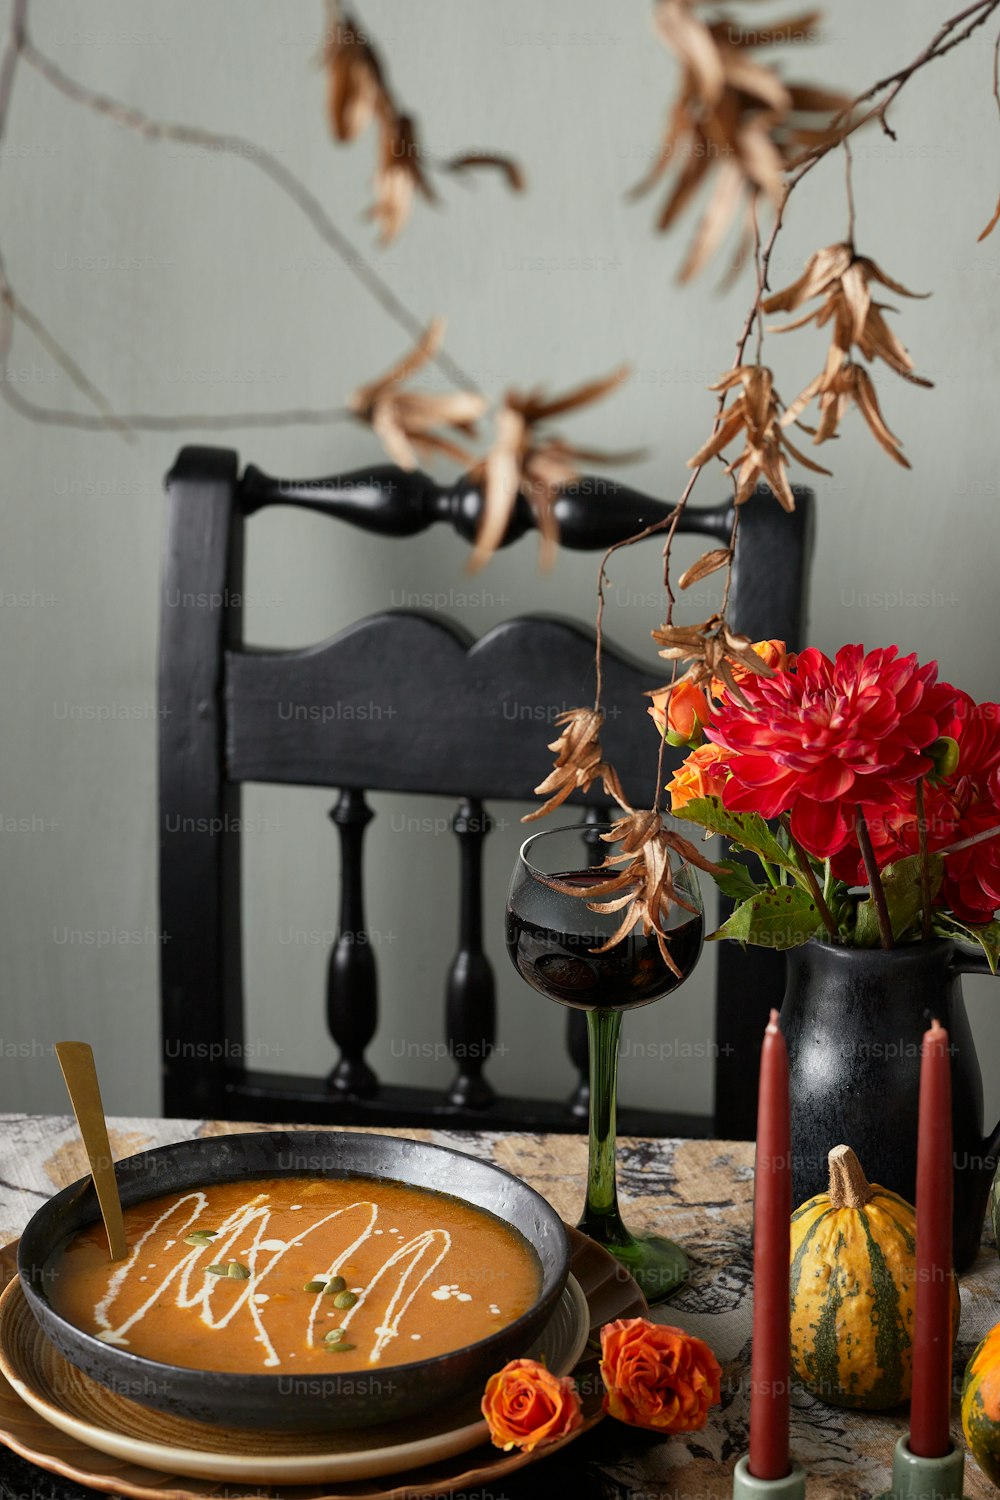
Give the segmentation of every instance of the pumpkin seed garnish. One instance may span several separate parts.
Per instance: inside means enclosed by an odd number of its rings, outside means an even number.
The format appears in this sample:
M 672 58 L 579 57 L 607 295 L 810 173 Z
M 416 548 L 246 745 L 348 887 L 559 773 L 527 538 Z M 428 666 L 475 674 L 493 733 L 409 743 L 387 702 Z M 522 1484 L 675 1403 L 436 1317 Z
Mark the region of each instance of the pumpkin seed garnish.
M 217 1235 L 218 1231 L 197 1230 L 191 1232 L 184 1237 L 184 1243 L 201 1248 L 208 1246 Z
M 328 1343 L 326 1346 L 329 1352 L 349 1352 L 354 1350 L 356 1346 L 350 1342 L 342 1341 Z
M 327 1283 L 321 1280 L 310 1280 L 304 1284 L 303 1290 L 308 1293 L 320 1293 L 327 1291 Z
M 337 1309 L 344 1310 L 354 1307 L 358 1300 L 356 1295 L 348 1290 L 342 1290 L 333 1297 L 334 1305 Z
M 251 1273 L 248 1267 L 237 1261 L 232 1261 L 224 1264 L 214 1264 L 206 1268 L 207 1273 L 221 1277 L 237 1280 L 246 1280 L 250 1278 Z
M 342 1341 L 346 1335 L 344 1328 L 336 1328 L 327 1332 L 324 1336 L 324 1343 L 330 1345 L 336 1344 Z
M 346 1290 L 346 1280 L 342 1275 L 336 1275 L 326 1285 L 325 1290 L 327 1294 L 333 1295 Z

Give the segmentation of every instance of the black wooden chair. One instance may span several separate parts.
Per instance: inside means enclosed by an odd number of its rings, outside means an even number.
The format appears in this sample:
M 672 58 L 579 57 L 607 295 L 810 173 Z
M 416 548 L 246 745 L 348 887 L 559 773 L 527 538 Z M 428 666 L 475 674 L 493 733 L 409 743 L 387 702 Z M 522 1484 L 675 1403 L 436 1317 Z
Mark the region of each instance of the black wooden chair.
M 495 1097 L 483 1067 L 495 1038 L 494 980 L 481 944 L 481 864 L 489 821 L 485 800 L 528 800 L 549 763 L 538 721 L 502 711 L 504 703 L 586 704 L 593 696 L 593 635 L 576 624 L 541 616 L 508 620 L 478 643 L 444 617 L 399 609 L 371 616 L 318 647 L 292 651 L 243 648 L 241 613 L 245 524 L 266 506 L 298 506 L 391 538 L 405 538 L 443 521 L 471 542 L 480 516 L 481 494 L 465 479 L 443 488 L 424 475 L 385 466 L 323 481 L 281 482 L 250 466 L 240 475 L 234 451 L 186 447 L 167 480 L 169 513 L 163 583 L 159 680 L 161 982 L 165 1113 L 288 1122 L 579 1130 L 587 1112 L 587 1037 L 578 1014 L 570 1012 L 566 1041 L 581 1082 L 569 1101 Z M 243 1019 L 239 810 L 245 781 L 337 787 L 332 816 L 342 841 L 339 932 L 329 957 L 327 1023 L 340 1057 L 327 1075 L 305 1077 L 255 1070 L 241 1062 Z M 461 862 L 458 953 L 443 983 L 445 1036 L 457 1070 L 448 1090 L 380 1084 L 364 1057 L 377 1025 L 376 958 L 365 936 L 362 844 L 370 817 L 366 789 L 457 798 L 453 824 Z M 754 1058 L 767 1008 L 783 993 L 782 955 L 723 944 L 719 952 L 715 1118 L 621 1108 L 622 1133 L 751 1136 L 754 1128 Z M 795 514 L 787 517 L 765 491 L 746 507 L 741 521 L 729 616 L 750 638 L 779 637 L 800 645 L 813 499 L 802 490 Z M 563 547 L 597 551 L 667 513 L 668 506 L 617 484 L 590 481 L 563 492 L 556 505 Z M 606 647 L 605 702 L 629 710 L 607 717 L 605 747 L 637 806 L 648 797 L 652 747 L 641 695 L 657 674 Z M 686 511 L 680 529 L 726 541 L 733 521 L 730 504 Z M 308 706 L 366 704 L 375 681 L 393 716 L 318 715 Z M 520 502 L 505 541 L 513 542 L 534 525 L 527 503 Z M 572 799 L 593 823 L 604 810 L 600 789 Z

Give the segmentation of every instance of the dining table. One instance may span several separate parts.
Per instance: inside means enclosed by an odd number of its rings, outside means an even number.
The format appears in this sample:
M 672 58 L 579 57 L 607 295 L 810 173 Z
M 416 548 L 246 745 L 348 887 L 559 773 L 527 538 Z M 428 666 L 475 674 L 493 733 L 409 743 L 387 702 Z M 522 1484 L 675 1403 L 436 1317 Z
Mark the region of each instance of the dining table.
M 665 1233 L 683 1246 L 690 1260 L 690 1276 L 669 1302 L 653 1307 L 650 1317 L 707 1341 L 722 1366 L 721 1399 L 700 1431 L 670 1436 L 626 1425 L 608 1416 L 572 1444 L 479 1490 L 463 1490 L 456 1500 L 527 1500 L 536 1495 L 594 1496 L 609 1500 L 711 1500 L 732 1495 L 732 1470 L 748 1444 L 753 1274 L 751 1243 L 754 1143 L 707 1139 L 620 1138 L 618 1148 L 619 1193 L 630 1224 L 640 1231 Z M 893 1444 L 908 1426 L 906 1409 L 876 1413 L 835 1408 L 797 1387 L 791 1401 L 791 1452 L 806 1471 L 809 1500 L 872 1496 L 890 1487 Z M 0 1246 L 12 1243 L 43 1200 L 89 1171 L 73 1117 L 0 1113 Z M 530 1183 L 572 1225 L 580 1215 L 587 1165 L 587 1141 L 583 1136 L 435 1129 L 379 1132 L 404 1135 L 484 1158 Z M 1000 1305 L 1000 1264 L 990 1227 L 986 1226 L 977 1262 L 960 1278 L 962 1314 L 954 1367 L 952 1434 L 962 1443 L 958 1403 L 962 1371 L 975 1346 L 997 1319 Z M 118 1117 L 109 1120 L 109 1139 L 116 1158 L 185 1140 L 264 1128 L 246 1122 Z M 43 1470 L 5 1446 L 0 1447 L 1 1500 L 83 1500 L 98 1493 L 80 1482 Z M 996 1492 L 967 1455 L 965 1494 L 983 1498 Z M 295 1487 L 282 1490 L 219 1484 L 219 1497 L 287 1495 L 294 1500 Z

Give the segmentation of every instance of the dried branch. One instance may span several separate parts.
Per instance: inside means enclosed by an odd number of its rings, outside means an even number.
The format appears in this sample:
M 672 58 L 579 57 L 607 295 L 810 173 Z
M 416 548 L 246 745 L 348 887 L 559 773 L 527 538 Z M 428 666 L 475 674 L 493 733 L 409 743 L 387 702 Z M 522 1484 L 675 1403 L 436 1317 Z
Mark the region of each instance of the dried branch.
M 887 111 L 914 74 L 967 39 L 1000 5 L 1000 0 L 978 0 L 942 23 L 932 39 L 909 64 L 884 77 L 853 98 L 834 120 L 840 127 L 802 152 L 786 177 L 766 242 L 761 246 L 757 225 L 755 200 L 750 200 L 755 243 L 756 287 L 736 345 L 731 372 L 744 364 L 747 343 L 756 322 L 758 330 L 757 358 L 760 363 L 761 309 L 774 247 L 783 225 L 789 197 L 796 187 L 835 146 L 845 145 L 849 137 L 876 117 L 886 132 L 895 137 L 887 119 Z M 671 550 L 679 524 L 707 459 L 694 468 L 670 514 L 607 548 L 600 561 L 597 584 L 595 709 L 601 708 L 603 629 L 608 565 L 615 552 L 658 534 L 664 534 L 663 577 L 666 606 L 665 628 L 671 627 L 676 600 L 670 577 Z M 905 464 L 897 442 L 882 421 L 873 390 L 861 390 L 858 378 L 850 373 L 841 379 L 858 389 L 833 391 L 830 400 L 857 399 L 874 433 L 891 454 Z M 710 448 L 721 427 L 727 391 L 721 392 L 706 449 Z M 658 758 L 656 802 L 657 806 L 662 782 L 664 743 L 661 739 Z M 724 620 L 731 582 L 731 562 L 726 577 L 722 615 Z M 881 94 L 885 96 L 869 110 L 857 114 L 858 109 Z M 734 551 L 739 512 L 736 507 L 730 546 Z M 662 155 L 657 174 L 665 165 Z M 1000 83 L 996 96 L 1000 107 Z M 840 406 L 833 415 L 839 420 Z
M 600 740 L 600 733 L 604 720 L 604 713 L 582 708 L 575 708 L 559 714 L 555 720 L 556 725 L 564 726 L 558 738 L 547 747 L 557 755 L 555 765 L 551 773 L 534 789 L 535 793 L 549 798 L 544 805 L 523 816 L 522 821 L 535 821 L 557 808 L 575 791 L 587 791 L 597 779 L 602 780 L 605 790 L 623 809 L 631 811 L 617 775 L 604 758 Z
M 355 391 L 349 402 L 350 411 L 375 431 L 392 459 L 406 470 L 416 469 L 419 453 L 442 453 L 462 464 L 471 463 L 473 456 L 468 449 L 433 429 L 441 427 L 450 428 L 467 437 L 475 437 L 475 424 L 486 408 L 485 398 L 474 392 L 435 394 L 403 389 L 405 382 L 432 358 L 443 337 L 444 321 L 435 319 L 412 350 L 380 377 Z
M 578 447 L 539 429 L 556 417 L 592 403 L 613 391 L 627 378 L 628 368 L 624 365 L 607 376 L 583 384 L 558 397 L 548 397 L 538 388 L 526 393 L 508 391 L 496 419 L 496 436 L 487 458 L 470 473 L 472 481 L 485 483 L 484 508 L 469 567 L 473 572 L 483 565 L 500 545 L 520 495 L 524 496 L 535 515 L 541 539 L 543 566 L 551 563 L 558 535 L 553 506 L 560 491 L 579 479 L 578 465 L 585 462 L 602 464 L 627 462 L 640 456 L 633 453 L 608 453 Z
M 100 414 L 94 422 L 105 430 L 113 430 L 127 436 L 129 425 L 113 408 L 110 402 L 88 377 L 76 361 L 55 337 L 41 319 L 21 301 L 10 282 L 2 256 L 0 256 L 0 298 L 13 319 L 20 322 L 31 331 L 54 361 L 66 374 L 73 384 Z M 21 397 L 8 380 L 5 368 L 0 374 L 0 395 L 14 409 L 34 408 L 34 404 Z
M 5 133 L 17 64 L 25 42 L 25 34 L 28 0 L 12 0 L 6 41 L 3 56 L 0 62 L 0 139 Z
M 425 321 L 407 307 L 327 213 L 315 195 L 276 157 L 256 143 L 238 135 L 217 132 L 180 123 L 159 120 L 134 107 L 95 91 L 67 75 L 25 35 L 19 49 L 22 56 L 51 86 L 72 101 L 102 115 L 151 143 L 171 142 L 233 155 L 262 172 L 303 214 L 319 236 L 392 319 L 416 340 L 422 334 Z M 475 391 L 474 379 L 442 349 L 434 355 L 434 362 L 455 384 Z
M 698 273 L 715 252 L 744 204 L 751 207 L 758 193 L 780 203 L 783 174 L 805 147 L 828 139 L 831 117 L 842 115 L 851 103 L 846 96 L 806 85 L 785 83 L 776 71 L 756 60 L 750 53 L 763 45 L 802 39 L 817 18 L 816 12 L 792 18 L 766 29 L 738 28 L 727 15 L 710 22 L 699 19 L 692 0 L 659 0 L 653 17 L 656 30 L 681 63 L 681 83 L 657 157 L 645 178 L 633 189 L 633 196 L 648 191 L 677 161 L 681 163 L 657 224 L 661 233 L 671 227 L 709 179 L 715 182 L 678 278 L 684 283 Z
M 790 195 L 798 185 L 830 151 L 878 115 L 882 120 L 900 92 L 917 72 L 965 40 L 1000 6 L 1000 0 L 978 0 L 942 24 L 932 40 L 908 65 L 880 79 L 864 92 L 855 96 L 845 112 L 850 122 L 836 138 L 818 143 L 807 151 L 787 178 L 768 236 L 759 253 L 755 293 L 736 343 L 736 350 L 731 371 L 743 364 L 748 339 L 755 323 L 761 315 L 761 302 L 768 285 L 769 267 L 775 244 L 782 227 Z M 668 565 L 670 547 L 681 517 L 704 465 L 694 469 L 671 513 L 632 536 L 612 545 L 602 557 L 598 577 L 598 621 L 600 626 L 603 609 L 607 564 L 614 553 L 656 534 L 667 532 L 664 549 L 665 573 Z M 887 96 L 871 110 L 856 118 L 856 109 L 882 92 Z M 711 435 L 717 432 L 721 422 L 725 399 L 724 391 L 717 407 Z M 667 624 L 671 622 L 674 597 L 667 582 Z
M 721 868 L 706 858 L 691 841 L 665 828 L 657 811 L 628 810 L 601 839 L 608 843 L 621 845 L 618 853 L 611 854 L 594 870 L 609 872 L 605 880 L 588 887 L 584 897 L 590 910 L 603 915 L 623 912 L 617 930 L 601 945 L 591 951 L 606 952 L 626 938 L 638 922 L 647 938 L 655 934 L 660 954 L 668 968 L 678 977 L 682 975 L 670 950 L 667 919 L 674 904 L 693 914 L 696 909 L 686 895 L 679 893 L 675 887 L 672 853 L 713 875 L 721 874 Z M 580 888 L 554 879 L 550 883 L 559 891 L 580 897 Z
M 353 20 L 342 11 L 334 0 L 327 7 L 328 15 L 322 60 L 326 70 L 328 90 L 327 106 L 330 129 L 335 139 L 341 142 L 353 141 L 389 102 L 382 66 L 373 46 Z
M 712 457 L 719 456 L 737 437 L 744 440 L 742 452 L 724 470 L 737 481 L 735 504 L 739 506 L 752 496 L 761 480 L 766 483 L 786 511 L 794 510 L 795 502 L 786 472 L 789 454 L 805 467 L 828 476 L 830 472 L 808 459 L 791 445 L 785 433 L 779 398 L 774 390 L 772 372 L 762 364 L 737 366 L 710 388 L 727 394 L 737 385 L 743 386 L 743 393 L 726 408 L 723 422 L 689 463 L 689 468 L 700 468 Z
M 280 161 L 244 138 L 154 119 L 143 112 L 97 92 L 71 78 L 33 44 L 27 33 L 28 0 L 14 0 L 0 71 L 0 136 L 5 128 L 18 63 L 23 57 L 58 93 L 153 142 L 170 141 L 236 154 L 258 166 L 302 211 L 319 234 L 395 320 L 412 332 L 420 330 L 420 319 L 403 304 L 330 219 L 318 201 Z M 0 371 L 0 397 L 14 410 L 34 422 L 94 431 L 117 431 L 126 436 L 133 430 L 159 431 L 218 430 L 299 425 L 323 425 L 344 420 L 351 414 L 344 407 L 305 408 L 210 415 L 203 412 L 172 414 L 118 412 L 39 315 L 19 298 L 0 256 L 0 300 L 2 304 L 4 348 L 9 349 L 15 320 L 29 330 L 95 410 L 94 414 L 46 407 L 27 399 Z M 475 383 L 441 350 L 435 350 L 435 359 L 460 383 L 473 388 Z
M 897 374 L 914 384 L 929 388 L 931 382 L 915 374 L 913 360 L 882 317 L 886 307 L 872 299 L 873 282 L 909 299 L 920 296 L 885 274 L 874 261 L 855 252 L 853 238 L 815 252 L 798 281 L 761 301 L 763 312 L 794 311 L 819 297 L 820 305 L 788 323 L 768 329 L 780 333 L 798 329 L 811 322 L 832 325 L 832 338 L 824 368 L 788 407 L 781 419 L 782 427 L 798 421 L 806 407 L 818 396 L 821 420 L 812 440 L 818 445 L 837 435 L 838 423 L 852 402 L 858 406 L 877 441 L 900 464 L 909 468 L 897 438 L 890 432 L 882 417 L 873 383 L 866 370 L 850 360 L 851 349 L 856 346 L 867 360 L 881 359 Z
M 380 225 L 380 242 L 385 246 L 396 237 L 408 219 L 415 191 L 434 204 L 438 199 L 427 175 L 430 168 L 450 174 L 485 167 L 499 168 L 511 189 L 521 192 L 525 181 L 523 172 L 513 159 L 493 153 L 470 152 L 441 163 L 423 149 L 414 118 L 401 108 L 387 82 L 387 72 L 372 42 L 341 9 L 337 0 L 328 0 L 328 22 L 323 57 L 328 79 L 328 116 L 333 137 L 340 142 L 352 141 L 375 119 L 379 135 L 376 169 L 374 176 L 375 200 L 368 214 Z
M 871 120 L 877 119 L 885 133 L 895 140 L 896 136 L 886 120 L 887 112 L 901 90 L 915 73 L 961 44 L 997 10 L 1000 0 L 978 0 L 943 22 L 932 40 L 910 64 L 878 80 L 862 94 L 855 96 L 851 107 L 855 109 L 880 93 L 888 91 L 881 102 L 855 122 L 848 133 L 852 134 Z M 818 160 L 839 142 L 832 141 L 809 152 L 809 161 Z
M 14 290 L 2 254 L 0 254 L 0 301 L 3 307 L 3 341 L 5 356 L 0 373 L 0 396 L 13 408 L 29 412 L 35 408 L 12 387 L 6 376 L 6 359 L 13 337 L 13 324 L 17 320 L 30 330 L 57 364 L 100 415 L 94 419 L 100 426 L 126 433 L 127 425 L 115 413 L 109 401 L 87 376 L 78 363 L 57 339 L 40 317 L 27 307 Z M 11 10 L 8 32 L 0 68 L 0 139 L 5 133 L 18 62 L 26 44 L 27 0 L 15 0 Z
M 439 170 L 454 175 L 467 176 L 471 172 L 483 169 L 492 169 L 499 172 L 511 190 L 515 192 L 525 192 L 527 185 L 526 175 L 520 165 L 510 157 L 494 153 L 472 152 L 457 155 L 435 164 Z
M 848 210 L 848 221 L 847 240 L 849 244 L 853 246 L 855 240 L 856 222 L 856 211 L 853 184 L 853 155 L 849 138 L 845 136 L 842 143 L 845 157 L 845 188 Z
M 118 412 L 43 320 L 20 299 L 0 258 L 0 309 L 4 347 L 9 350 L 15 320 L 27 328 L 95 410 L 93 414 L 41 406 L 22 395 L 0 371 L 0 399 L 31 421 L 86 430 L 115 430 L 128 437 L 132 430 L 173 431 L 325 424 L 344 420 L 353 413 L 371 421 L 405 467 L 413 463 L 413 446 L 459 454 L 459 448 L 427 430 L 431 410 L 427 401 L 436 401 L 435 419 L 469 431 L 470 413 L 485 405 L 471 377 L 434 340 L 429 356 L 465 391 L 447 398 L 430 398 L 412 392 L 389 399 L 385 391 L 366 408 L 361 391 L 351 409 L 332 407 L 208 415 L 203 412 L 168 415 Z M 69 100 L 154 143 L 168 141 L 235 155 L 253 164 L 297 206 L 319 235 L 392 318 L 416 338 L 422 333 L 422 320 L 403 303 L 323 209 L 319 201 L 279 159 L 246 138 L 160 119 L 86 86 L 66 73 L 31 41 L 27 31 L 28 0 L 13 0 L 5 48 L 0 66 L 0 136 L 5 128 L 17 65 L 24 58 L 48 84 Z M 325 57 L 328 72 L 330 125 L 337 139 L 353 139 L 373 117 L 379 119 L 382 135 L 374 215 L 380 220 L 383 241 L 392 237 L 404 220 L 414 188 L 434 197 L 421 166 L 421 154 L 411 122 L 399 112 L 384 82 L 384 72 L 373 50 L 333 1 Z M 458 172 L 484 166 L 501 169 L 513 187 L 523 187 L 523 173 L 509 158 L 485 154 L 469 154 L 442 165 L 440 170 Z

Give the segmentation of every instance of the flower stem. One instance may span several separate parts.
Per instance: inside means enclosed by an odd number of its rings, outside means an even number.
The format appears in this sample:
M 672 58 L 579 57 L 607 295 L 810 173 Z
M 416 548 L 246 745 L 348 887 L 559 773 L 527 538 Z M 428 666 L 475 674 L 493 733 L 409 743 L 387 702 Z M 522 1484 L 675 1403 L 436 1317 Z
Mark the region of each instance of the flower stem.
M 866 821 L 860 804 L 856 809 L 856 832 L 879 925 L 882 949 L 894 948 L 893 934 L 885 896 Z
M 937 851 L 943 857 L 975 846 L 1000 836 L 1000 825 L 998 825 L 952 843 Z
M 819 886 L 816 875 L 808 855 L 792 834 L 788 815 L 784 814 L 780 820 L 787 833 L 790 846 L 794 852 L 800 869 L 804 875 L 809 888 L 831 940 L 834 944 L 840 941 L 838 929 L 824 895 Z
M 927 827 L 925 807 L 925 779 L 922 775 L 916 782 L 916 805 L 920 870 L 922 918 L 922 936 L 924 941 L 929 941 L 932 935 L 931 922 L 931 905 L 932 901 L 930 875 Z

